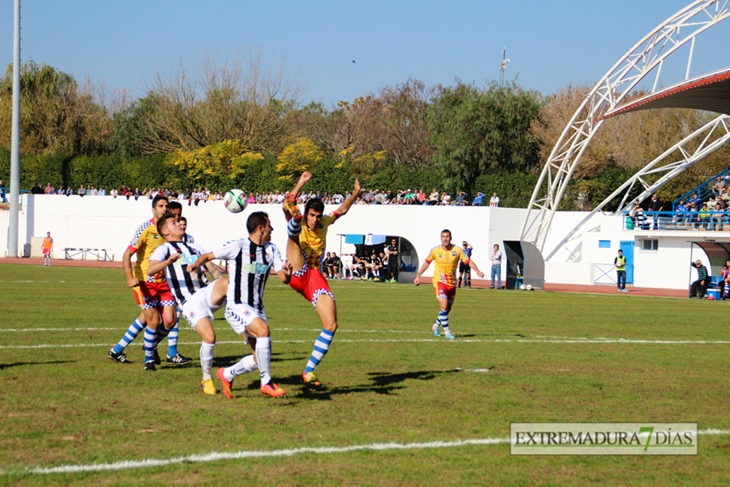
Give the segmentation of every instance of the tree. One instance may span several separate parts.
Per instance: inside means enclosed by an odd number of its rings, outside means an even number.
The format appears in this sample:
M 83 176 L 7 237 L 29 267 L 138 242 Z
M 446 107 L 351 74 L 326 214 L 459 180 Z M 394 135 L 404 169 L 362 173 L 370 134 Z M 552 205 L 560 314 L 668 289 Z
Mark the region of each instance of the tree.
M 141 143 L 143 153 L 170 153 L 178 150 L 189 151 L 209 146 L 225 140 L 239 140 L 252 151 L 278 153 L 287 143 L 290 114 L 301 93 L 301 87 L 288 82 L 281 71 L 270 73 L 264 71 L 260 57 L 252 56 L 246 59 L 237 59 L 223 65 L 209 56 L 191 70 L 181 62 L 174 72 L 168 76 L 158 72 L 152 79 L 148 97 L 152 107 L 144 121 L 145 135 Z
M 435 150 L 433 159 L 444 174 L 447 189 L 454 191 L 471 190 L 477 177 L 486 171 L 528 171 L 539 165 L 539 140 L 534 134 L 532 126 L 539 118 L 542 100 L 538 92 L 526 91 L 513 84 L 501 87 L 494 84 L 482 89 L 459 82 L 456 87 L 440 87 L 429 106 L 428 117 L 430 142 Z
M 293 143 L 284 148 L 282 152 L 279 156 L 279 163 L 276 171 L 280 174 L 279 179 L 291 182 L 305 171 L 309 170 L 318 162 L 322 160 L 323 154 L 320 148 L 311 140 L 303 137 L 300 137 Z
M 188 179 L 202 185 L 217 187 L 223 187 L 243 174 L 251 164 L 264 158 L 261 154 L 249 151 L 241 140 L 225 140 L 218 143 L 190 151 L 178 150 L 171 154 L 168 159 L 169 163 L 186 172 Z

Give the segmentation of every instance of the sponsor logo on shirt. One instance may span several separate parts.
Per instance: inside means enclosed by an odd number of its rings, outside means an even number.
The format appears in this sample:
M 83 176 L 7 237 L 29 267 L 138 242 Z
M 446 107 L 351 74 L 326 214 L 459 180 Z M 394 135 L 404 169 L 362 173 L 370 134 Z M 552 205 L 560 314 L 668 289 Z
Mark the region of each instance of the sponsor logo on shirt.
M 254 263 L 250 264 L 243 265 L 243 271 L 249 273 L 261 274 L 265 274 L 269 272 L 270 266 L 258 263 Z

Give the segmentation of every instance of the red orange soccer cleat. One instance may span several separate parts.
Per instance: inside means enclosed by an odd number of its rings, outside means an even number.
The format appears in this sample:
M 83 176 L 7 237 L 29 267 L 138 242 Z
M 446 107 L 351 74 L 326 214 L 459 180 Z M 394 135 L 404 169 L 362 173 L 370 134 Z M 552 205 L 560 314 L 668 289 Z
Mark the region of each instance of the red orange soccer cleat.
M 287 221 L 292 218 L 296 221 L 301 221 L 302 216 L 297 203 L 294 195 L 288 192 L 283 203 L 283 208 Z
M 231 389 L 233 384 L 225 378 L 224 373 L 224 368 L 219 368 L 216 373 L 217 377 L 222 383 L 222 390 L 225 396 L 229 399 L 233 399 Z
M 284 395 L 285 391 L 272 382 L 271 382 L 261 387 L 262 394 L 274 397 L 279 397 Z
M 314 387 L 321 387 L 321 383 L 312 372 L 304 372 L 302 375 L 302 379 L 304 384 L 307 385 Z

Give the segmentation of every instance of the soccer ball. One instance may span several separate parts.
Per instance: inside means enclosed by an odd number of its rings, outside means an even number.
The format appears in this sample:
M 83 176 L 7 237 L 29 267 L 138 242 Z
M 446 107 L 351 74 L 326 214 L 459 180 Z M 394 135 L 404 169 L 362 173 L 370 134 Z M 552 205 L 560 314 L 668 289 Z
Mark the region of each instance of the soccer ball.
M 530 291 L 534 290 L 532 286 L 533 285 L 528 284 L 526 287 L 526 290 Z
M 521 286 L 520 284 L 520 290 L 527 290 L 527 289 L 526 285 L 522 284 Z
M 246 208 L 247 204 L 247 199 L 245 194 L 242 190 L 238 189 L 232 189 L 227 192 L 224 198 L 224 205 L 227 210 L 233 213 L 240 213 Z

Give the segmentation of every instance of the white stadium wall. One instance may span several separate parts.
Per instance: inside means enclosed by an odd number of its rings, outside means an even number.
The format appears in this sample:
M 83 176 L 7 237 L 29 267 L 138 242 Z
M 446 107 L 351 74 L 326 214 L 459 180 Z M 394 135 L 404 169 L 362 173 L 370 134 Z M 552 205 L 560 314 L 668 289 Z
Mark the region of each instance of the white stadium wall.
M 423 261 L 430 249 L 438 245 L 441 229 L 450 228 L 455 244 L 467 239 L 474 247 L 473 258 L 488 278 L 492 245 L 507 240 L 518 240 L 526 209 L 477 207 L 379 206 L 354 205 L 348 215 L 330 227 L 327 250 L 341 253 L 341 240 L 338 234 L 396 235 L 408 239 L 417 250 L 419 263 Z M 597 214 L 584 228 L 593 230 L 564 246 L 545 266 L 545 279 L 547 283 L 594 284 L 600 273 L 600 264 L 611 264 L 621 241 L 631 240 L 635 242 L 635 286 L 685 290 L 689 278 L 690 242 L 693 237 L 709 238 L 713 232 L 722 237 L 724 232 L 628 231 L 622 229 L 621 218 Z M 151 201 L 146 198 L 137 201 L 118 198 L 93 196 L 23 195 L 19 233 L 19 248 L 50 231 L 54 239 L 54 258 L 64 258 L 64 248 L 103 248 L 119 262 L 138 225 L 151 217 Z M 226 241 L 246 235 L 245 220 L 252 211 L 265 211 L 270 215 L 274 230 L 272 239 L 281 249 L 285 249 L 286 237 L 285 221 L 279 205 L 252 205 L 239 215 L 226 212 L 220 200 L 189 206 L 183 202 L 183 214 L 188 219 L 189 231 L 204 248 L 210 250 Z M 582 212 L 556 212 L 545 248 L 551 250 L 588 213 Z M 0 255 L 7 255 L 8 211 L 0 211 Z M 643 238 L 659 239 L 659 249 L 655 251 L 642 251 L 640 244 Z M 569 262 L 569 254 L 581 250 L 580 262 Z M 694 256 L 707 261 L 706 255 L 695 245 Z M 598 240 L 610 240 L 609 248 L 599 248 Z M 502 265 L 502 278 L 506 279 L 506 265 Z M 326 212 L 334 211 L 336 206 L 327 206 Z M 432 267 L 425 275 L 432 276 Z

